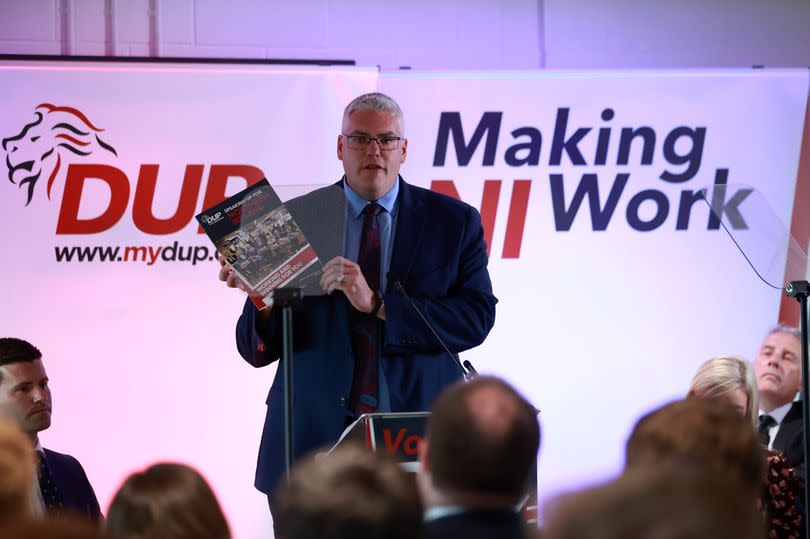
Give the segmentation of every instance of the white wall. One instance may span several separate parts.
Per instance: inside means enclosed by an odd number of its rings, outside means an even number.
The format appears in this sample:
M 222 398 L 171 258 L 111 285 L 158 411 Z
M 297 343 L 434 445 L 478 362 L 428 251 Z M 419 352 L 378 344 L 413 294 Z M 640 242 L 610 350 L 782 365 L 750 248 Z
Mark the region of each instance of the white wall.
M 251 58 L 311 58 L 354 59 L 359 64 L 393 70 L 405 65 L 417 69 L 650 68 L 687 67 L 810 66 L 810 2 L 804 0 L 413 0 L 383 4 L 376 0 L 273 0 L 0 0 L 0 53 L 41 54 L 114 55 Z M 154 6 L 158 39 L 150 41 L 150 6 Z M 107 4 L 113 6 L 113 15 L 105 14 Z
M 810 1 L 799 0 L 542 0 L 545 24 L 543 28 L 547 68 L 654 68 L 743 67 L 762 65 L 773 67 L 810 67 Z
M 188 57 L 355 59 L 359 65 L 396 69 L 402 66 L 425 69 L 468 68 L 534 68 L 540 65 L 538 6 L 537 0 L 411 0 L 382 9 L 380 2 L 368 0 L 261 1 L 257 0 L 113 0 L 116 37 L 114 45 L 117 56 L 150 55 L 150 4 L 157 6 L 160 56 Z M 67 5 L 73 20 L 73 55 L 105 55 L 105 0 L 0 0 L 0 53 L 35 54 L 61 54 L 65 49 L 65 34 L 60 27 L 60 6 Z

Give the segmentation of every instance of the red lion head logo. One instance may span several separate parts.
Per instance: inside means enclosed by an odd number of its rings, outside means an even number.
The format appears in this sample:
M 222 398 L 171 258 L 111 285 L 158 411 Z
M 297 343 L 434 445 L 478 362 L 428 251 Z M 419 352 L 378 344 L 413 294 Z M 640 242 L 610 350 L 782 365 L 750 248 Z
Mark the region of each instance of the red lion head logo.
M 37 119 L 23 127 L 17 135 L 2 140 L 2 147 L 6 152 L 6 163 L 8 167 L 8 180 L 20 187 L 27 186 L 27 206 L 32 200 L 35 186 L 44 170 L 50 169 L 47 185 L 47 195 L 49 199 L 52 185 L 60 169 L 62 159 L 60 154 L 65 150 L 80 156 L 89 156 L 94 149 L 100 148 L 117 156 L 116 150 L 101 139 L 97 133 L 105 131 L 94 126 L 81 111 L 70 107 L 61 107 L 45 103 L 37 106 L 34 113 Z

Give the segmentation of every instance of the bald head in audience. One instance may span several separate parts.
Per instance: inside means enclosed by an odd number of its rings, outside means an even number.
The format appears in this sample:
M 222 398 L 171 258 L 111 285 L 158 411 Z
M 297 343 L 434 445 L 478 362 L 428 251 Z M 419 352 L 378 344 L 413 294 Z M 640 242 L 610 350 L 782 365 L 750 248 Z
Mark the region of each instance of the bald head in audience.
M 535 463 L 540 441 L 540 431 L 534 408 L 506 382 L 494 377 L 479 377 L 468 383 L 459 383 L 445 390 L 435 401 L 429 421 L 427 436 L 420 447 L 420 484 L 427 506 L 451 505 L 494 509 L 512 507 L 523 498 Z

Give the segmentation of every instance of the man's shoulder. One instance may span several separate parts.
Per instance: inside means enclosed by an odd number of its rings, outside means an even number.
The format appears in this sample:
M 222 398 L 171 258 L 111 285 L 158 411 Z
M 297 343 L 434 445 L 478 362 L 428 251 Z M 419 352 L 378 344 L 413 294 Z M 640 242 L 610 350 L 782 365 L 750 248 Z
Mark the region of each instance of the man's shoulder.
M 783 422 L 798 421 L 802 420 L 803 414 L 803 403 L 800 399 L 792 403 L 791 407 L 788 411 Z
M 407 183 L 403 181 L 400 188 L 407 190 L 415 202 L 423 204 L 429 209 L 434 208 L 440 208 L 444 211 L 448 211 L 465 215 L 471 210 L 475 210 L 471 205 L 453 197 L 428 189 Z
M 60 465 L 64 467 L 83 469 L 79 461 L 71 455 L 59 452 L 43 447 L 43 450 L 46 456 L 47 461 L 49 465 Z

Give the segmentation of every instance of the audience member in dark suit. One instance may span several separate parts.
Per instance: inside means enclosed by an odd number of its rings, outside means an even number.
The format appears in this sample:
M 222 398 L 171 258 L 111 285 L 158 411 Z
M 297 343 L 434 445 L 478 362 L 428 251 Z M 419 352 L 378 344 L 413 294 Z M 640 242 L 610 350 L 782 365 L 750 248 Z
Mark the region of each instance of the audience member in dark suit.
M 171 463 L 158 463 L 141 472 L 134 473 L 127 478 L 114 497 L 109 508 L 105 528 L 109 534 L 119 539 L 159 538 L 164 539 L 227 539 L 231 537 L 227 522 L 215 495 L 206 481 L 198 472 L 186 465 Z
M 805 480 L 805 467 L 803 450 L 802 405 L 801 401 L 795 401 L 796 396 L 801 390 L 801 335 L 798 329 L 790 326 L 780 325 L 772 329 L 762 342 L 753 362 L 759 391 L 760 403 L 759 431 L 763 442 L 770 449 L 783 452 L 789 462 L 795 469 L 800 479 Z
M 469 539 L 496 537 L 502 539 L 521 538 L 530 536 L 519 507 L 525 497 L 539 447 L 540 431 L 534 408 L 510 386 L 498 378 L 480 377 L 467 384 L 459 383 L 444 391 L 436 400 L 429 420 L 426 438 L 420 446 L 420 465 L 418 481 L 425 505 L 425 536 L 429 539 L 463 537 Z
M 275 523 L 277 538 L 284 539 L 418 539 L 422 537 L 422 507 L 414 481 L 398 463 L 381 453 L 373 453 L 361 446 L 346 444 L 327 454 L 313 454 L 296 464 L 287 483 L 283 485 L 276 507 L 277 515 Z
M 80 463 L 73 457 L 42 448 L 37 433 L 50 427 L 52 404 L 49 382 L 42 360 L 42 354 L 37 348 L 24 340 L 13 338 L 0 338 L 0 412 L 15 419 L 30 439 L 32 450 L 36 450 L 38 465 L 38 480 L 34 485 L 35 497 L 34 506 L 36 511 L 49 513 L 60 512 L 64 509 L 81 514 L 93 520 L 99 520 L 101 515 L 95 494 Z

